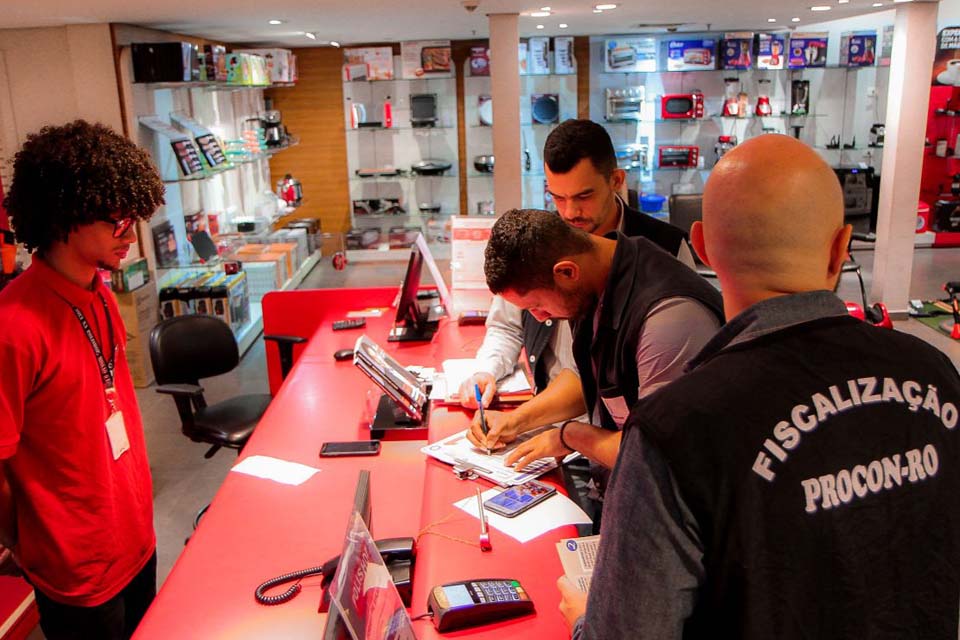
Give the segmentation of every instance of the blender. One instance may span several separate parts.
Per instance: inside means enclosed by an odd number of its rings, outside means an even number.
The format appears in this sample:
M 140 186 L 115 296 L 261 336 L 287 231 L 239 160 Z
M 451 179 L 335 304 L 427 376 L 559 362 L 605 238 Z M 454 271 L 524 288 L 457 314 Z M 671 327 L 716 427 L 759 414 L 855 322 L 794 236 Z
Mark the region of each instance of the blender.
M 759 90 L 755 112 L 757 116 L 763 117 L 772 115 L 772 108 L 770 102 L 769 93 L 770 79 L 761 79 L 759 82 Z

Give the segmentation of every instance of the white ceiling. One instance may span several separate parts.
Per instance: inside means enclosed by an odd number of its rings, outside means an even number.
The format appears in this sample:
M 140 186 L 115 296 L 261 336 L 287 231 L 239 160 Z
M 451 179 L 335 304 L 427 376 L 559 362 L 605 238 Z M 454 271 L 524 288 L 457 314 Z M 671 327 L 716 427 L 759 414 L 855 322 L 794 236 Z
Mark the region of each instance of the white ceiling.
M 0 28 L 40 27 L 84 23 L 121 22 L 185 33 L 227 42 L 272 43 L 295 47 L 317 45 L 302 34 L 306 31 L 315 33 L 319 41 L 337 40 L 342 43 L 376 42 L 434 38 L 455 39 L 485 38 L 488 34 L 486 13 L 520 13 L 520 35 L 592 35 L 639 32 L 638 24 L 682 23 L 681 31 L 788 28 L 891 9 L 894 0 L 884 0 L 881 8 L 871 7 L 876 0 L 850 0 L 844 4 L 831 0 L 624 0 L 617 9 L 594 15 L 592 0 L 416 0 L 403 7 L 395 0 L 285 0 L 281 2 L 242 0 L 87 0 L 0 0 Z M 524 15 L 548 3 L 554 14 L 544 19 Z M 830 12 L 812 12 L 809 7 L 814 4 L 831 5 Z M 268 25 L 270 19 L 284 20 L 280 26 Z M 465 10 L 464 4 L 478 5 L 472 13 Z M 570 25 L 560 30 L 559 23 Z

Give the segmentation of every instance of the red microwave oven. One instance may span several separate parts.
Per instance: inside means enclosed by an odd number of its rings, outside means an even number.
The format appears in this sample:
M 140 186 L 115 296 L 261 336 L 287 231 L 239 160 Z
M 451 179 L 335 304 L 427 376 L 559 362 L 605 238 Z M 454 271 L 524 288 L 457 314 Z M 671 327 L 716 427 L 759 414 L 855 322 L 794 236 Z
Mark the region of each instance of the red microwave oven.
M 684 94 L 666 94 L 661 97 L 661 119 L 681 119 L 702 118 L 704 115 L 704 101 L 703 94 L 698 92 Z
M 698 167 L 699 155 L 699 147 L 695 146 L 662 146 L 658 148 L 659 163 L 659 167 L 694 168 Z

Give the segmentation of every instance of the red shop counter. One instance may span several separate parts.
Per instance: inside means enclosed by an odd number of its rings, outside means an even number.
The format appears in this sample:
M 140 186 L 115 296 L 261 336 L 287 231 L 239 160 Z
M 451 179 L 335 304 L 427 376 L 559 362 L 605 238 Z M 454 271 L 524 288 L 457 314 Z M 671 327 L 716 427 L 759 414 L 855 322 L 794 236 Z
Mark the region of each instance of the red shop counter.
M 462 327 L 445 319 L 430 343 L 387 343 L 396 288 L 274 292 L 264 298 L 264 333 L 310 336 L 308 343 L 297 346 L 294 366 L 240 457 L 266 455 L 315 467 L 321 470 L 301 486 L 289 486 L 236 473 L 229 473 L 197 530 L 183 551 L 134 638 L 319 638 L 326 616 L 317 612 L 321 594 L 320 577 L 305 578 L 302 593 L 287 603 L 270 607 L 256 603 L 253 593 L 258 584 L 274 576 L 320 564 L 341 551 L 359 469 L 371 470 L 372 532 L 375 538 L 416 535 L 429 527 L 430 532 L 419 537 L 410 616 L 425 613 L 428 590 L 434 585 L 469 579 L 498 577 L 519 579 L 538 608 L 534 615 L 439 636 L 429 618 L 412 623 L 418 638 L 567 638 L 567 628 L 556 607 L 560 599 L 554 583 L 563 571 L 554 545 L 560 538 L 577 536 L 575 527 L 561 527 L 524 545 L 492 529 L 493 552 L 481 553 L 478 543 L 479 521 L 452 506 L 455 501 L 475 494 L 475 487 L 490 488 L 490 483 L 458 480 L 449 467 L 420 453 L 424 441 L 384 441 L 380 456 L 360 458 L 317 458 L 323 441 L 366 439 L 373 385 L 350 361 L 334 362 L 333 351 L 351 346 L 364 332 L 404 365 L 440 366 L 442 359 L 473 356 L 483 337 L 483 326 Z M 471 414 L 459 408 L 432 407 L 427 434 L 431 442 L 468 427 Z M 368 318 L 364 330 L 332 331 L 331 322 L 345 317 L 348 311 L 367 307 L 387 307 L 382 318 Z M 279 363 L 274 346 L 268 345 L 268 368 L 279 384 Z M 543 478 L 563 490 L 559 472 Z

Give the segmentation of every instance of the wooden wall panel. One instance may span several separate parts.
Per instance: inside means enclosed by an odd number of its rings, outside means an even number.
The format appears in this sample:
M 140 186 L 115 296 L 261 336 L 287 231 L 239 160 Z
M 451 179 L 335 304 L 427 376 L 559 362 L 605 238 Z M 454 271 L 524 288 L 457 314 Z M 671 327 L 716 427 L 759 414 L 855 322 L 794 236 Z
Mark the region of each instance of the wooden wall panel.
M 577 66 L 577 91 L 578 119 L 590 119 L 590 49 L 588 36 L 576 36 L 574 39 L 574 55 Z
M 346 141 L 343 110 L 343 98 L 341 74 L 342 50 L 334 48 L 318 47 L 293 50 L 296 55 L 299 79 L 295 87 L 270 89 L 265 94 L 273 99 L 273 108 L 281 112 L 282 120 L 290 133 L 300 139 L 300 144 L 275 155 L 270 160 L 271 174 L 275 183 L 289 172 L 302 182 L 304 202 L 293 216 L 319 218 L 324 231 L 347 231 L 350 227 Z

